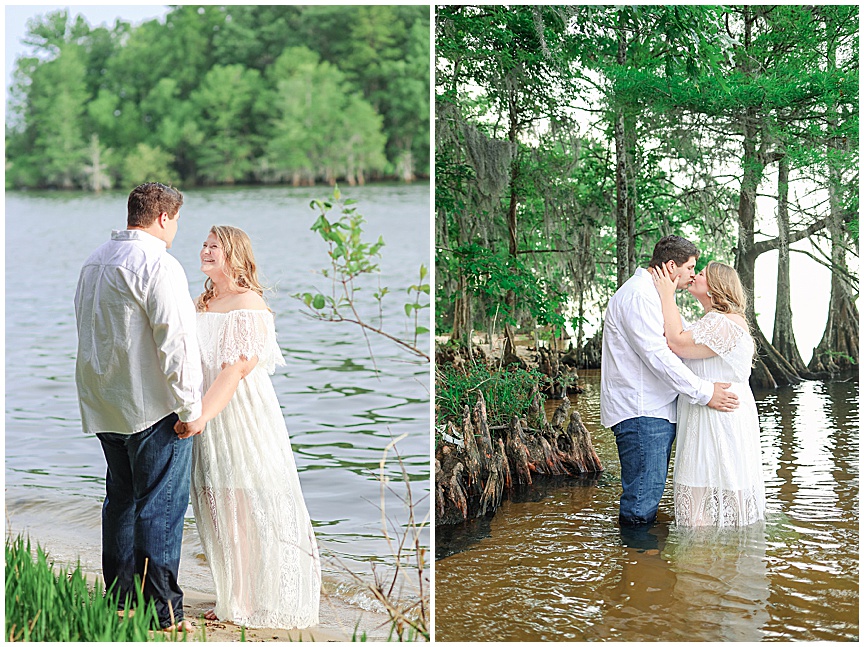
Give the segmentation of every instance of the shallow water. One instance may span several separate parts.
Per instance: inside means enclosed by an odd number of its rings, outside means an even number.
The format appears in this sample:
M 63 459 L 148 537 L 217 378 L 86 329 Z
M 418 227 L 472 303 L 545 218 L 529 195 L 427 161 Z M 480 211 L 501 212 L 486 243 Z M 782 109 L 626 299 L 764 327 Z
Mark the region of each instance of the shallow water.
M 556 481 L 521 491 L 490 519 L 479 520 L 455 529 L 436 529 L 435 600 L 435 637 L 441 641 L 592 641 L 859 640 L 858 557 L 858 382 L 811 382 L 755 395 L 760 415 L 763 462 L 767 499 L 767 522 L 736 533 L 677 529 L 671 524 L 672 504 L 669 487 L 661 503 L 658 523 L 649 530 L 623 532 L 617 525 L 620 474 L 613 434 L 599 424 L 599 373 L 587 373 L 579 378 L 587 390 L 572 400 L 582 415 L 606 471 L 598 478 Z
M 272 376 L 292 440 L 304 495 L 321 547 L 331 558 L 325 561 L 325 588 L 359 605 L 375 606 L 345 569 L 371 581 L 370 562 L 389 567 L 393 562 L 383 536 L 380 506 L 379 464 L 391 439 L 407 434 L 397 445 L 420 505 L 421 519 L 428 508 L 429 448 L 429 364 L 415 360 L 384 339 L 371 339 L 380 374 L 377 379 L 363 336 L 354 325 L 317 322 L 305 316 L 291 294 L 329 286 L 315 271 L 327 267 L 326 244 L 309 228 L 317 216 L 308 206 L 312 199 L 327 199 L 333 192 L 327 187 L 301 189 L 264 187 L 185 191 L 178 235 L 170 252 L 184 265 L 193 297 L 201 292 L 204 276 L 199 272 L 198 252 L 212 224 L 232 224 L 249 232 L 264 283 L 276 289 L 266 296 L 275 315 L 278 341 L 288 364 Z M 125 192 L 98 195 L 75 193 L 6 193 L 6 400 L 5 469 L 7 524 L 14 532 L 29 531 L 59 562 L 78 559 L 92 571 L 100 569 L 100 508 L 104 490 L 104 459 L 97 439 L 81 432 L 74 378 L 76 339 L 73 299 L 81 262 L 117 228 L 125 228 Z M 371 241 L 384 236 L 381 284 L 392 288 L 384 312 L 384 328 L 401 334 L 405 330 L 402 289 L 415 282 L 420 263 L 429 264 L 429 185 L 374 185 L 343 190 L 367 219 L 365 238 Z M 203 591 L 213 590 L 208 566 L 203 558 L 190 507 L 188 512 L 180 584 Z M 400 526 L 406 513 L 394 495 L 387 494 L 387 516 Z M 391 452 L 384 472 L 402 492 L 400 469 Z M 359 294 L 361 301 L 371 301 L 376 282 Z

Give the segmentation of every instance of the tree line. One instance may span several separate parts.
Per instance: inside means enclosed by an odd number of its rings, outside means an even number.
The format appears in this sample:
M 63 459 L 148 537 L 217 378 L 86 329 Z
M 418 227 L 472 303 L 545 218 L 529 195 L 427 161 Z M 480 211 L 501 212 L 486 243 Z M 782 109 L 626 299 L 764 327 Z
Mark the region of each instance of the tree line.
M 6 131 L 6 188 L 82 188 L 96 191 L 158 179 L 186 186 L 246 183 L 290 183 L 296 185 L 341 181 L 353 185 L 375 179 L 411 180 L 429 174 L 429 7 L 419 6 L 296 6 L 274 5 L 174 6 L 164 18 L 135 26 L 119 19 L 112 28 L 90 26 L 84 18 L 61 10 L 30 20 L 26 40 L 33 54 L 17 60 L 8 104 Z
M 858 284 L 848 260 L 858 255 L 858 6 L 437 6 L 436 11 L 436 327 L 467 344 L 472 330 L 504 329 L 506 349 L 512 349 L 514 328 L 573 326 L 578 353 L 599 357 L 599 339 L 585 340 L 584 325 L 589 312 L 601 312 L 614 290 L 649 260 L 655 241 L 671 232 L 686 235 L 703 251 L 700 266 L 712 259 L 733 263 L 752 297 L 756 257 L 770 251 L 779 251 L 776 312 L 772 339 L 753 326 L 759 352 L 753 375 L 753 384 L 771 387 L 858 367 Z M 792 332 L 789 268 L 791 245 L 807 238 L 815 244 L 813 258 L 831 270 L 830 305 L 823 338 L 805 365 Z M 757 321 L 751 297 L 747 319 Z

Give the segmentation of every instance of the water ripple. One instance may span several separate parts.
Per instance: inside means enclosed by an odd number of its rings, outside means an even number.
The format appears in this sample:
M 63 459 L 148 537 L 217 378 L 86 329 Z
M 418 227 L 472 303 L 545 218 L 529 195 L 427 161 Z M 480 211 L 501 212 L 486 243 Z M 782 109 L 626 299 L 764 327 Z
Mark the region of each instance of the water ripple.
M 315 270 L 326 266 L 326 246 L 310 228 L 316 214 L 307 208 L 310 198 L 326 195 L 326 190 L 273 188 L 186 192 L 181 228 L 170 252 L 184 265 L 193 295 L 199 293 L 204 282 L 197 261 L 200 244 L 212 224 L 225 221 L 249 232 L 266 285 L 278 288 L 266 296 L 276 316 L 278 340 L 287 363 L 272 378 L 285 415 L 306 500 L 316 528 L 323 529 L 322 546 L 342 544 L 341 558 L 364 568 L 370 559 L 391 562 L 380 521 L 379 461 L 392 438 L 408 434 L 398 445 L 411 481 L 422 494 L 428 494 L 429 364 L 410 361 L 389 342 L 372 339 L 378 375 L 361 332 L 356 327 L 318 322 L 304 316 L 290 294 L 326 286 Z M 104 489 L 104 461 L 98 440 L 81 432 L 74 373 L 76 338 L 73 298 L 80 265 L 90 251 L 107 239 L 112 229 L 123 227 L 126 196 L 116 192 L 92 195 L 6 193 L 6 502 L 14 527 L 30 529 L 37 538 L 49 540 L 58 552 L 94 549 L 98 565 L 98 517 Z M 407 187 L 364 187 L 344 192 L 359 200 L 370 239 L 383 235 L 388 244 L 382 264 L 382 284 L 395 288 L 405 281 L 405 269 L 428 263 L 429 186 Z M 72 246 L 64 236 L 69 213 L 87 214 Z M 385 321 L 392 324 L 403 320 L 402 304 L 395 300 L 385 304 Z M 187 525 L 191 549 L 183 559 L 202 567 L 195 555 L 195 523 Z M 398 523 L 402 520 L 401 503 L 392 495 L 387 498 L 388 511 Z M 385 471 L 399 493 L 400 469 L 392 460 Z M 36 254 L 32 224 L 37 217 L 42 226 Z
M 437 640 L 556 641 L 667 641 L 858 640 L 858 383 L 833 384 L 809 383 L 758 395 L 768 506 L 766 522 L 741 531 L 720 532 L 680 529 L 670 525 L 672 503 L 668 488 L 661 504 L 660 521 L 649 530 L 633 531 L 617 528 L 619 482 L 617 453 L 611 432 L 599 426 L 597 373 L 584 375 L 585 393 L 574 398 L 607 472 L 589 484 L 567 481 L 538 484 L 508 500 L 491 520 L 477 520 L 460 529 L 436 529 L 436 636 Z

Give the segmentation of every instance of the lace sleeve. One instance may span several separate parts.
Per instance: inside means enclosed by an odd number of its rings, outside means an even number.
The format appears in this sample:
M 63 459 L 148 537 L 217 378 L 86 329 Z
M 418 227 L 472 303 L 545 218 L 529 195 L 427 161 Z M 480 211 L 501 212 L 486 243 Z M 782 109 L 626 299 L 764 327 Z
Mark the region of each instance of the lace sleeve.
M 741 327 L 719 312 L 709 312 L 690 328 L 694 343 L 706 345 L 731 366 L 735 371 L 740 381 L 745 381 L 749 376 L 754 347 L 751 336 Z
M 276 341 L 274 320 L 271 312 L 266 310 L 238 310 L 228 313 L 219 336 L 218 355 L 218 365 L 233 364 L 242 358 L 250 359 L 257 356 L 259 366 L 263 367 L 269 374 L 273 374 L 276 366 L 286 364 Z

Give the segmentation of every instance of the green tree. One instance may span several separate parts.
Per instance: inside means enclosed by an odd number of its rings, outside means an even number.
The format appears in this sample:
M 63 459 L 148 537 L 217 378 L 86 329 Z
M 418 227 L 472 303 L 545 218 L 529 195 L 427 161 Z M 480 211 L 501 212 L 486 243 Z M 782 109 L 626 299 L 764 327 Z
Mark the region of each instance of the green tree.
M 404 56 L 385 61 L 382 65 L 384 77 L 388 80 L 386 91 L 380 92 L 381 98 L 378 103 L 383 116 L 383 128 L 388 136 L 387 149 L 388 158 L 395 163 L 397 176 L 406 181 L 414 180 L 417 170 L 428 174 L 429 164 L 429 137 L 430 131 L 429 108 L 429 22 L 416 21 L 409 30 Z
M 93 134 L 103 149 L 97 164 L 112 182 L 128 176 L 142 150 L 146 159 L 155 155 L 160 169 L 167 154 L 173 177 L 189 186 L 198 183 L 272 182 L 288 180 L 360 183 L 385 176 L 409 179 L 429 172 L 428 71 L 428 7 L 332 7 L 266 5 L 206 6 L 178 5 L 162 18 L 134 26 L 119 19 L 113 26 L 91 29 L 82 16 L 70 17 L 68 11 L 53 12 L 32 22 L 27 40 L 34 55 L 18 60 L 7 115 L 7 187 L 92 185 Z M 291 49 L 315 52 L 323 85 L 316 95 L 315 136 L 305 141 L 287 122 L 307 119 L 277 84 L 292 81 L 276 68 L 277 59 Z M 313 156 L 306 164 L 288 149 L 299 136 L 301 153 Z M 270 125 L 278 124 L 282 143 L 271 145 Z M 50 104 L 54 122 L 45 113 Z
M 170 184 L 177 184 L 176 173 L 171 169 L 172 155 L 158 146 L 154 147 L 144 143 L 139 143 L 133 151 L 124 158 L 122 168 L 122 186 L 133 187 L 148 181 L 157 181 Z
M 79 179 L 80 167 L 85 157 L 84 117 L 88 98 L 85 82 L 86 70 L 80 48 L 72 43 L 62 46 L 59 57 L 38 66 L 34 72 L 30 91 L 27 124 L 36 134 L 33 141 L 32 155 L 40 160 L 42 182 L 47 186 L 73 188 Z
M 370 5 L 353 6 L 305 6 L 296 25 L 307 36 L 304 44 L 319 54 L 322 60 L 340 68 L 345 74 L 346 81 L 364 97 L 383 118 L 383 129 L 387 137 L 386 154 L 391 166 L 401 177 L 409 177 L 413 172 L 429 173 L 429 165 L 429 10 L 427 6 Z
M 441 7 L 437 9 L 436 31 L 437 79 L 443 138 L 457 156 L 475 168 L 477 185 L 452 214 L 452 230 L 461 245 L 471 244 L 472 218 L 496 219 L 501 199 L 507 203 L 504 218 L 507 250 L 514 275 L 518 275 L 519 202 L 524 199 L 520 173 L 524 166 L 520 138 L 533 123 L 544 118 L 555 118 L 562 98 L 561 87 L 566 68 L 561 58 L 552 55 L 547 43 L 555 36 L 560 36 L 564 26 L 557 12 L 529 7 Z M 465 126 L 459 93 L 466 83 L 480 86 L 494 127 Z M 499 306 L 505 331 L 507 349 L 512 351 L 514 344 L 512 326 L 516 324 L 516 294 L 510 289 Z M 452 337 L 461 337 L 469 332 L 457 326 Z M 544 17 L 543 30 L 537 30 L 537 13 Z M 464 290 L 470 282 L 470 277 L 459 281 Z M 458 298 L 468 300 L 464 292 Z M 459 326 L 469 324 L 459 320 Z
M 263 87 L 259 72 L 236 65 L 225 66 L 215 65 L 203 78 L 200 85 L 190 97 L 198 130 L 190 154 L 196 161 L 198 176 L 206 182 L 230 184 L 248 179 L 252 171 L 255 142 L 252 126 L 256 114 L 255 103 Z
M 381 133 L 381 119 L 363 99 L 350 91 L 341 72 L 307 48 L 288 48 L 267 73 L 275 88 L 275 114 L 266 148 L 269 172 L 278 179 L 289 178 L 294 185 L 311 183 L 320 178 L 332 183 L 341 176 L 354 184 L 370 171 L 381 169 L 386 161 L 383 155 L 384 138 Z

